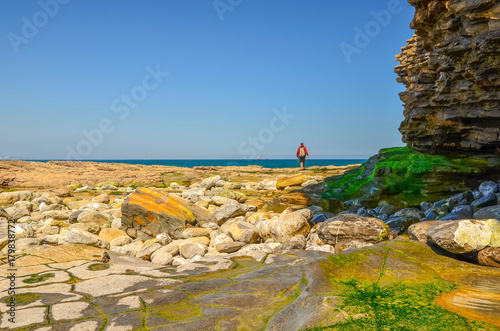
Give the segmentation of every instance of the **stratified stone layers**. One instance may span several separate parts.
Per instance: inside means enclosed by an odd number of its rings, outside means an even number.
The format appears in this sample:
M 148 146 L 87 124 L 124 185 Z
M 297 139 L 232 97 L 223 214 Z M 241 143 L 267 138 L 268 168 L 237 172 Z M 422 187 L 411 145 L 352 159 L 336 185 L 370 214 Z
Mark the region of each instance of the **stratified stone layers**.
M 399 129 L 403 136 L 403 140 L 416 150 L 432 154 L 459 153 L 495 153 L 500 145 L 500 2 L 492 0 L 452 0 L 448 1 L 408 0 L 411 5 L 415 7 L 415 16 L 410 26 L 417 32 L 397 57 L 400 63 L 394 70 L 400 76 L 397 81 L 406 85 L 406 90 L 399 95 L 405 106 L 404 114 L 405 118 Z

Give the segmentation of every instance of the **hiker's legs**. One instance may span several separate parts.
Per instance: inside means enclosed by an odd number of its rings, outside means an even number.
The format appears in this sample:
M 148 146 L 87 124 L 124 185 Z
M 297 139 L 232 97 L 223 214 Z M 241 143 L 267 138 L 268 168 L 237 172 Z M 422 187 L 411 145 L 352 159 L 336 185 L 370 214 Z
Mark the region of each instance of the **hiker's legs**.
M 305 169 L 305 161 L 301 162 L 300 161 L 301 167 L 301 169 Z

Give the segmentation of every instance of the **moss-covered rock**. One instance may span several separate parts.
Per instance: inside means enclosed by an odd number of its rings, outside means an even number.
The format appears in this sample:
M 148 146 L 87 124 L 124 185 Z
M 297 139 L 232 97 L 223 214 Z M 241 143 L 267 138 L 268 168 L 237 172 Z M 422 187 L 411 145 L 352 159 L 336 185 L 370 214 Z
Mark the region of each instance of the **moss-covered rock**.
M 476 188 L 482 180 L 500 178 L 500 159 L 487 155 L 468 156 L 463 158 L 441 155 L 430 155 L 421 153 L 406 147 L 383 149 L 358 168 L 342 176 L 332 178 L 324 183 L 328 190 L 323 195 L 323 199 L 331 201 L 339 200 L 362 199 L 366 204 L 376 205 L 382 200 L 401 207 L 406 206 L 415 206 L 424 201 L 437 201 L 441 199 L 466 190 L 472 187 Z M 329 201 L 326 205 L 333 205 Z

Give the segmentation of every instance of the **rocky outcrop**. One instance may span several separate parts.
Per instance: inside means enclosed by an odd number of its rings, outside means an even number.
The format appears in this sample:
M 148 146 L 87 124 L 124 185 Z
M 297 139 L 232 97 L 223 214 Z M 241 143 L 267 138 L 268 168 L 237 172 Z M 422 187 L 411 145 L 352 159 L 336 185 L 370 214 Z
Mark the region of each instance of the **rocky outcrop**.
M 399 95 L 405 106 L 404 114 L 405 118 L 400 127 L 404 142 L 415 149 L 429 154 L 458 153 L 456 152 L 490 154 L 498 151 L 500 144 L 500 56 L 500 3 L 492 0 L 455 0 L 451 1 L 409 0 L 410 4 L 415 7 L 415 16 L 410 26 L 415 30 L 415 34 L 397 57 L 400 63 L 394 70 L 400 77 L 396 80 L 405 85 L 407 89 Z
M 181 238 L 181 235 L 187 224 L 194 225 L 216 222 L 214 216 L 207 211 L 175 195 L 167 195 L 145 188 L 139 188 L 130 196 L 124 201 L 121 207 L 122 211 L 122 224 L 137 231 L 141 231 L 150 236 L 156 236 L 161 233 L 167 233 L 175 238 Z

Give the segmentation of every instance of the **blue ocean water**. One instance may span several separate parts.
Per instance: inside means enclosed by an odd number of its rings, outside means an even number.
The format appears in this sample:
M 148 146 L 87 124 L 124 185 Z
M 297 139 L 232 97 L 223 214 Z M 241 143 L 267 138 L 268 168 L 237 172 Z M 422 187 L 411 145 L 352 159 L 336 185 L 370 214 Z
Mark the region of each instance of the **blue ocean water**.
M 257 165 L 266 168 L 290 168 L 299 167 L 298 160 L 296 159 L 269 159 L 265 160 L 261 159 L 243 160 L 225 160 L 221 159 L 209 160 L 140 160 L 123 160 L 117 159 L 119 160 L 84 160 L 86 161 L 108 163 L 143 164 L 141 165 L 155 165 L 172 166 L 192 168 L 196 166 L 238 166 Z M 366 161 L 366 159 L 306 159 L 306 167 L 311 166 L 326 166 L 330 165 L 337 166 L 342 166 L 362 163 Z M 49 160 L 30 160 L 35 161 L 47 162 Z

